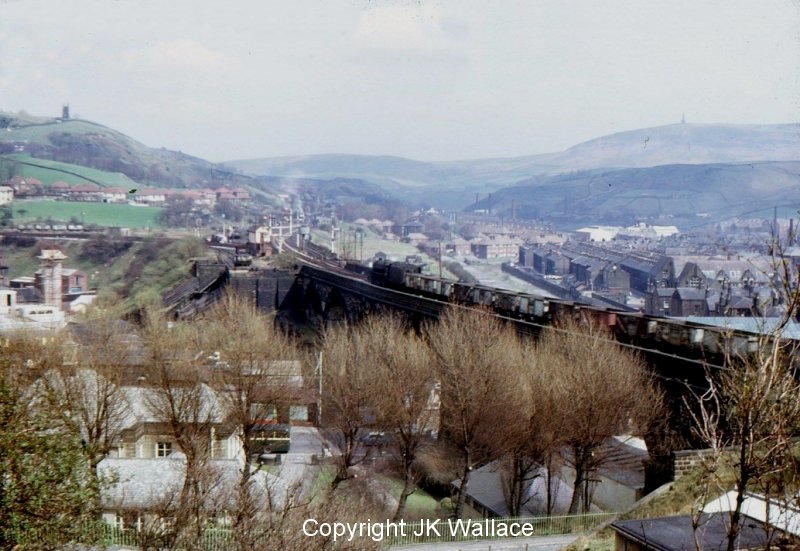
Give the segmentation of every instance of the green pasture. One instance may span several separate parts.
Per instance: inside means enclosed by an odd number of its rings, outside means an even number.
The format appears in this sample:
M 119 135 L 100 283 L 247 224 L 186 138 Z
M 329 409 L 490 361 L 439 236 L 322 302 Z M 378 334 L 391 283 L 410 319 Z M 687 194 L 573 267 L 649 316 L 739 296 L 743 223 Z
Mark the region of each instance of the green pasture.
M 124 204 L 57 201 L 53 200 L 15 201 L 12 205 L 15 224 L 34 222 L 38 220 L 50 220 L 62 222 L 76 221 L 83 224 L 94 224 L 106 227 L 150 228 L 161 227 L 158 218 L 163 209 L 159 207 L 135 206 Z
M 127 190 L 133 188 L 142 187 L 123 173 L 113 173 L 82 166 L 54 161 L 35 158 L 24 154 L 18 155 L 8 155 L 3 158 L 19 162 L 18 166 L 20 173 L 23 177 L 32 177 L 38 179 L 48 186 L 58 181 L 64 181 L 72 185 L 91 181 L 107 187 L 121 187 Z

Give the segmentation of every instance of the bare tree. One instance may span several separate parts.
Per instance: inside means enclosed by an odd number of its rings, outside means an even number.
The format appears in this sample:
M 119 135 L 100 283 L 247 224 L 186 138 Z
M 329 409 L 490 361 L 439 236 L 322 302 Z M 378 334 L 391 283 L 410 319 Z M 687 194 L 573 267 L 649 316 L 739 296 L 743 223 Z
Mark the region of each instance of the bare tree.
M 366 454 L 360 457 L 358 452 L 361 447 L 359 438 L 363 429 L 375 423 L 373 404 L 375 375 L 370 342 L 372 337 L 364 325 L 354 326 L 338 325 L 329 327 L 324 333 L 323 342 L 322 396 L 321 400 L 323 413 L 320 423 L 327 440 L 339 449 L 336 455 L 337 469 L 331 483 L 331 491 L 335 490 L 341 482 L 351 477 L 350 468 L 366 459 Z
M 412 494 L 418 481 L 413 467 L 419 451 L 431 442 L 430 432 L 435 429 L 438 414 L 435 376 L 432 369 L 430 352 L 422 340 L 405 321 L 396 316 L 389 315 L 384 317 L 371 317 L 364 322 L 365 331 L 370 337 L 370 356 L 373 360 L 375 381 L 374 408 L 378 426 L 391 435 L 393 448 L 396 452 L 403 481 L 403 486 L 393 518 L 396 521 L 402 519 L 408 496 Z
M 441 394 L 441 434 L 453 444 L 461 456 L 460 483 L 454 514 L 460 517 L 467 496 L 470 472 L 477 466 L 496 456 L 500 451 L 495 444 L 496 429 L 503 423 L 512 382 L 511 369 L 519 342 L 514 327 L 505 325 L 490 313 L 451 307 L 441 317 L 437 323 L 428 326 L 427 331 Z
M 728 331 L 718 343 L 722 349 L 723 365 L 718 367 L 706 366 L 707 391 L 693 392 L 686 404 L 694 420 L 696 435 L 713 451 L 703 466 L 704 495 L 727 490 L 725 476 L 732 472 L 735 497 L 727 525 L 726 549 L 734 550 L 743 522 L 742 507 L 747 493 L 754 488 L 763 489 L 767 503 L 768 521 L 764 527 L 771 532 L 769 514 L 772 499 L 789 492 L 797 480 L 797 469 L 792 447 L 800 422 L 800 384 L 797 377 L 798 342 L 784 333 L 800 312 L 800 274 L 784 253 L 785 245 L 775 234 L 769 248 L 772 252 L 771 273 L 767 274 L 773 286 L 773 292 L 781 306 L 780 315 L 771 319 L 764 317 L 757 319 L 757 330 L 749 336 Z M 786 504 L 793 498 L 774 500 Z
M 562 427 L 570 404 L 559 403 L 557 394 L 553 390 L 553 383 L 559 374 L 546 359 L 537 354 L 535 345 L 531 342 L 524 342 L 517 348 L 512 367 L 515 381 L 511 386 L 509 400 L 505 405 L 509 418 L 497 431 L 497 441 L 504 454 L 500 461 L 504 497 L 510 516 L 520 516 L 524 506 L 531 500 L 530 485 L 538 476 L 545 476 L 545 509 L 548 515 L 553 511 L 553 487 L 551 483 L 551 469 L 555 468 L 554 460 L 557 456 L 563 443 Z
M 154 415 L 163 422 L 170 437 L 183 456 L 185 476 L 173 515 L 176 534 L 176 546 L 193 546 L 201 537 L 208 514 L 206 500 L 218 477 L 209 461 L 212 428 L 222 420 L 215 393 L 205 382 L 205 376 L 195 359 L 197 347 L 196 334 L 182 324 L 168 325 L 162 317 L 152 311 L 147 314 L 143 335 L 149 355 L 147 359 L 147 382 L 151 387 L 146 399 L 148 407 Z
M 604 443 L 614 435 L 643 433 L 650 421 L 661 410 L 661 397 L 642 359 L 613 341 L 609 332 L 596 322 L 588 319 L 579 324 L 572 320 L 565 320 L 544 334 L 537 348 L 537 357 L 550 366 L 551 372 L 557 374 L 549 381 L 557 402 L 568 408 L 568 413 L 560 418 L 565 442 L 568 449 L 565 460 L 576 471 L 569 513 L 588 512 L 591 502 L 592 477 L 607 460 L 603 450 Z
M 793 362 L 797 345 L 771 330 L 767 330 L 752 341 L 731 335 L 723 344 L 725 349 L 725 363 L 719 371 L 709 367 L 707 372 L 708 390 L 702 394 L 695 393 L 695 408 L 690 408 L 696 424 L 696 434 L 713 451 L 704 471 L 706 483 L 720 491 L 725 490 L 722 473 L 732 473 L 735 486 L 735 502 L 730 512 L 727 537 L 727 550 L 733 550 L 742 525 L 742 508 L 747 492 L 754 487 L 761 487 L 770 499 L 770 494 L 778 494 L 786 489 L 786 477 L 793 474 L 792 440 L 800 423 L 800 385 L 796 378 Z
M 253 303 L 231 294 L 224 297 L 196 328 L 202 336 L 203 347 L 211 356 L 213 363 L 213 382 L 221 397 L 226 420 L 238 434 L 242 463 L 232 527 L 239 546 L 245 550 L 253 543 L 242 539 L 254 532 L 245 526 L 258 520 L 261 507 L 270 506 L 270 501 L 260 500 L 253 490 L 252 478 L 259 468 L 253 460 L 261 451 L 255 442 L 260 430 L 277 421 L 277 414 L 287 407 L 292 396 L 299 390 L 299 370 L 292 369 L 298 362 L 299 352 L 291 341 L 277 329 L 273 318 L 261 314 Z

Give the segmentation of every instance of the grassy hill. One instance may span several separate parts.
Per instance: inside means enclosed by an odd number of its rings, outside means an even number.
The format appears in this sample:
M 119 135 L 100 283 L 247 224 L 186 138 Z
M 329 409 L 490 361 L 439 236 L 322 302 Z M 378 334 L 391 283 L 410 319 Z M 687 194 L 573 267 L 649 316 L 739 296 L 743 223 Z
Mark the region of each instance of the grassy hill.
M 135 181 L 140 187 L 144 185 L 168 188 L 193 188 L 231 186 L 265 186 L 252 178 L 236 174 L 210 162 L 183 153 L 162 148 L 151 148 L 115 130 L 87 120 L 46 118 L 0 112 L 0 154 L 7 160 L 15 158 L 15 153 L 25 153 L 23 160 L 40 164 L 46 169 L 49 161 L 87 167 L 101 171 L 101 180 L 112 182 L 116 185 L 129 185 L 125 181 Z M 55 164 L 54 168 L 64 168 Z
M 137 183 L 126 175 L 118 172 L 109 172 L 83 166 L 50 160 L 38 159 L 26 154 L 12 154 L 4 156 L 4 160 L 16 164 L 18 173 L 22 176 L 36 178 L 48 186 L 58 181 L 64 181 L 72 185 L 89 181 L 105 187 L 122 187 L 126 189 L 138 187 Z

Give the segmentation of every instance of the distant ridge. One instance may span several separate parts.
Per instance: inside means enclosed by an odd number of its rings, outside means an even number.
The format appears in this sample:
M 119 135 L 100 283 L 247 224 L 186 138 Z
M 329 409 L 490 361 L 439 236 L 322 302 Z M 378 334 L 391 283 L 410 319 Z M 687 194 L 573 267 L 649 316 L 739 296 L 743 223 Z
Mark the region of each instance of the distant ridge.
M 561 153 L 547 155 L 549 163 L 566 168 L 629 167 L 643 167 L 670 164 L 699 164 L 756 161 L 787 161 L 800 160 L 800 124 L 752 125 L 679 123 L 670 125 L 621 132 L 593 139 L 574 146 Z
M 283 157 L 229 161 L 224 164 L 247 173 L 262 175 L 321 178 L 343 177 L 361 179 L 392 188 L 404 188 L 407 195 L 418 200 L 445 201 L 456 191 L 467 202 L 477 193 L 486 193 L 540 175 L 554 175 L 583 170 L 638 168 L 683 164 L 702 164 L 800 160 L 800 124 L 713 124 L 679 123 L 662 126 L 625 131 L 582 142 L 564 151 L 519 157 L 438 162 L 424 162 L 400 157 L 336 154 Z

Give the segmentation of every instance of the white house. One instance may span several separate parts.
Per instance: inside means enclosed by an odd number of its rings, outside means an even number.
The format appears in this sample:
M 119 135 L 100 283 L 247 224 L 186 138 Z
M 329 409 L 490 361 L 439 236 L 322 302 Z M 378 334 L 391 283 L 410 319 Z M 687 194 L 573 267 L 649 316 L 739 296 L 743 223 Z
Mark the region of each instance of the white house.
M 13 188 L 6 186 L 0 186 L 0 205 L 4 205 L 12 202 L 14 198 L 14 192 Z
M 610 241 L 615 238 L 622 228 L 613 226 L 602 226 L 595 225 L 582 228 L 575 231 L 579 239 L 601 242 L 604 241 Z
M 127 192 L 123 188 L 117 187 L 107 187 L 102 190 L 102 198 L 103 202 L 110 203 L 125 203 L 127 200 Z
M 139 190 L 134 196 L 136 202 L 146 204 L 160 204 L 166 202 L 166 193 L 162 190 L 148 188 L 148 189 Z

